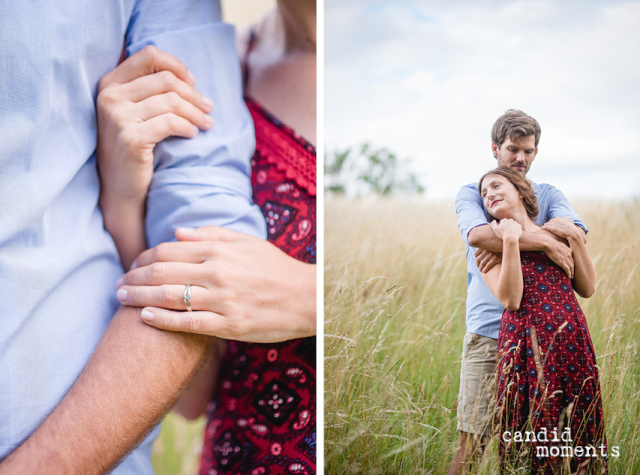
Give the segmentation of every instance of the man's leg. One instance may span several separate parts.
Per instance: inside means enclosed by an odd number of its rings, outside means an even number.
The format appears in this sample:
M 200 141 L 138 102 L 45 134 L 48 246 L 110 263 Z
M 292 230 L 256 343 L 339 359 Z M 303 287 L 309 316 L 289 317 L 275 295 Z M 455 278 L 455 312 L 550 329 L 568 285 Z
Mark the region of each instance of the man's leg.
M 482 451 L 484 440 L 489 433 L 495 402 L 495 376 L 497 365 L 497 340 L 479 335 L 467 332 L 464 340 L 461 367 L 461 379 L 458 403 L 458 424 L 457 428 L 459 433 L 458 448 L 449 470 L 449 475 L 455 475 L 463 473 L 464 465 Z
M 457 475 L 462 473 L 462 469 L 463 465 L 470 457 L 471 453 L 474 451 L 468 449 L 474 449 L 474 447 L 468 447 L 474 443 L 468 444 L 469 439 L 472 438 L 469 434 L 459 431 L 458 447 L 449 469 L 448 475 Z

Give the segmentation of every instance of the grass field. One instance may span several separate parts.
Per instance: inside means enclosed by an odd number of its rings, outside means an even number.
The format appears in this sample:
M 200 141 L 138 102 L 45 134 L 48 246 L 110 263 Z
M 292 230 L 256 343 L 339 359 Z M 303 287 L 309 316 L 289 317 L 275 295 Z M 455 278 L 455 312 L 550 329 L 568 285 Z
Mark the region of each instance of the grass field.
M 188 421 L 181 417 L 170 413 L 163 421 L 160 435 L 153 445 L 152 459 L 155 475 L 194 475 L 198 473 L 204 428 L 206 421 L 203 416 L 196 421 Z
M 456 449 L 456 403 L 459 385 L 460 354 L 465 328 L 466 263 L 453 205 L 404 200 L 351 201 L 332 199 L 325 204 L 325 469 L 328 474 L 359 473 L 372 474 L 445 473 Z M 613 204 L 573 203 L 590 230 L 587 244 L 597 269 L 597 293 L 590 299 L 580 301 L 586 315 L 600 366 L 609 447 L 620 446 L 620 457 L 609 461 L 610 474 L 640 473 L 640 312 L 640 201 Z M 492 473 L 496 463 L 495 440 L 482 461 L 473 469 L 477 473 Z

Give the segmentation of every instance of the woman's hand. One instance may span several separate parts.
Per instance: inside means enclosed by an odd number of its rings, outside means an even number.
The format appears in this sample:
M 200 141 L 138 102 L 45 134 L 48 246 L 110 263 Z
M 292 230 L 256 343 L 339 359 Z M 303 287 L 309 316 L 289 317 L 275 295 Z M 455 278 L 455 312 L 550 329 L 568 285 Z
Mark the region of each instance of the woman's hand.
M 132 269 L 119 280 L 117 297 L 123 305 L 143 307 L 142 318 L 147 324 L 166 330 L 202 333 L 229 339 L 253 342 L 276 342 L 316 335 L 316 267 L 292 258 L 267 241 L 213 226 L 196 229 L 179 229 L 175 231 L 179 242 L 161 244 L 142 253 L 136 260 Z M 190 283 L 192 312 L 187 312 L 183 297 L 186 285 Z
M 156 144 L 169 136 L 194 137 L 198 132 L 198 128 L 205 130 L 213 127 L 213 119 L 207 115 L 213 108 L 213 102 L 202 96 L 194 87 L 195 79 L 180 60 L 152 46 L 148 46 L 124 61 L 114 70 L 100 80 L 97 107 L 99 137 L 97 151 L 102 190 L 108 197 L 121 200 L 144 200 L 153 174 L 153 150 Z
M 101 78 L 97 101 L 98 133 L 97 159 L 101 183 L 100 203 L 104 216 L 105 226 L 114 239 L 124 266 L 128 269 L 133 259 L 146 248 L 144 225 L 145 201 L 153 173 L 153 150 L 156 144 L 169 136 L 194 137 L 200 129 L 210 129 L 214 121 L 206 114 L 212 110 L 213 104 L 194 89 L 195 79 L 183 63 L 176 58 L 150 45 L 124 61 L 114 70 Z
M 495 221 L 491 221 L 491 226 L 495 234 L 499 238 L 503 241 L 510 240 L 514 240 L 518 241 L 522 235 L 522 227 L 519 223 L 514 220 L 510 219 L 501 219 L 499 224 Z
M 559 237 L 568 241 L 572 239 L 583 239 L 584 233 L 581 228 L 575 225 L 572 219 L 564 217 L 557 217 L 550 220 L 541 227 L 543 229 L 552 233 Z

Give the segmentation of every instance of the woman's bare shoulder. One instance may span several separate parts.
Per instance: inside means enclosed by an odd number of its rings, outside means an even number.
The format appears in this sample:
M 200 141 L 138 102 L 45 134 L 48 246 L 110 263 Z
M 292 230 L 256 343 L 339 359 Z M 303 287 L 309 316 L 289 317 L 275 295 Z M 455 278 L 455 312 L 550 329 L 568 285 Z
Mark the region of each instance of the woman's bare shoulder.
M 251 31 L 254 25 L 250 25 L 238 29 L 236 33 L 236 46 L 238 53 L 240 59 L 244 58 L 247 49 Z
M 265 22 L 273 15 L 275 8 L 269 10 L 251 24 L 243 26 L 237 28 L 236 35 L 236 43 L 238 54 L 241 59 L 246 55 L 247 49 L 252 31 L 262 31 Z

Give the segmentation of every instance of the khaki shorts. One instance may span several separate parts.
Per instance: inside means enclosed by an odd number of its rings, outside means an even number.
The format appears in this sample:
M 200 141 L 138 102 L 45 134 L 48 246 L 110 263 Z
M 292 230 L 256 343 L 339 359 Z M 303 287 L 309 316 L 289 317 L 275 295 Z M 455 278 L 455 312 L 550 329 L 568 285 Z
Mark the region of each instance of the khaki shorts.
M 464 339 L 461 367 L 460 391 L 458 400 L 457 417 L 458 423 L 456 428 L 460 431 L 485 436 L 489 434 L 492 416 L 495 409 L 495 382 L 497 366 L 497 340 L 476 334 L 467 332 Z

